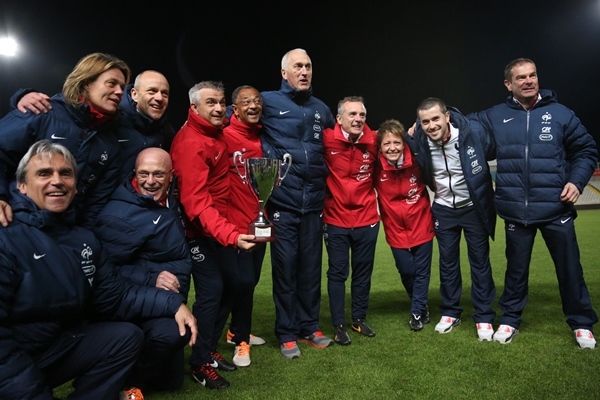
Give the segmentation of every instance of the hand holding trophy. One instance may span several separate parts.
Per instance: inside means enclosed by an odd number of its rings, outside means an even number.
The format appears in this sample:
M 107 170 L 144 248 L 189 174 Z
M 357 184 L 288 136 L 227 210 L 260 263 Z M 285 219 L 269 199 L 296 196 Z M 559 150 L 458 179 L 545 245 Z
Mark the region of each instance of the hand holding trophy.
M 287 174 L 292 163 L 292 159 L 291 155 L 287 153 L 283 156 L 283 160 L 267 158 L 249 158 L 242 161 L 242 153 L 238 151 L 233 154 L 233 162 L 239 175 L 245 184 L 249 184 L 253 189 L 257 197 L 259 205 L 259 211 L 258 216 L 254 221 L 249 224 L 248 234 L 256 236 L 254 242 L 270 242 L 276 240 L 273 229 L 274 225 L 264 216 L 264 208 L 275 186 L 279 186 Z M 243 165 L 244 169 L 244 175 L 240 171 L 239 165 Z M 283 165 L 287 166 L 282 176 Z

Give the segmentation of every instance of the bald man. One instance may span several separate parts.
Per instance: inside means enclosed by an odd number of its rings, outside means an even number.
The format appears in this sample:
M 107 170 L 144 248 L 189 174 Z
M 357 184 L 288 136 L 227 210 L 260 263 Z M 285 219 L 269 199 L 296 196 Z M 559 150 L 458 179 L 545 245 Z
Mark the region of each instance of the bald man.
M 135 160 L 135 168 L 116 190 L 99 217 L 94 231 L 111 259 L 120 269 L 121 274 L 136 284 L 142 286 L 152 286 L 180 294 L 182 301 L 186 303 L 190 284 L 191 264 L 190 253 L 180 216 L 180 207 L 173 195 L 172 187 L 174 183 L 171 158 L 167 152 L 159 148 L 151 147 L 141 151 Z M 163 390 L 177 390 L 183 383 L 184 354 L 182 349 L 189 340 L 178 335 L 177 325 L 165 318 L 134 322 L 143 329 L 146 335 L 144 350 L 131 378 L 130 386 L 142 389 Z

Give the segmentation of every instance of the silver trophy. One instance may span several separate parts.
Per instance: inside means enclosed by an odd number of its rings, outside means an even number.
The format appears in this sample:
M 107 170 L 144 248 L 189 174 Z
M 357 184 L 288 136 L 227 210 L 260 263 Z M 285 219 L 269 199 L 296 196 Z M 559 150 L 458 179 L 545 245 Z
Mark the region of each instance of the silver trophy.
M 254 242 L 269 242 L 275 240 L 273 225 L 264 215 L 264 208 L 275 186 L 279 186 L 287 174 L 291 166 L 292 160 L 291 155 L 287 153 L 283 156 L 283 160 L 268 158 L 250 158 L 243 160 L 241 152 L 236 151 L 233 156 L 233 162 L 236 169 L 243 182 L 250 185 L 253 189 L 257 197 L 259 205 L 259 213 L 257 218 L 249 224 L 248 233 L 255 236 Z M 243 165 L 244 173 L 240 172 L 239 165 Z M 283 165 L 288 165 L 284 172 Z

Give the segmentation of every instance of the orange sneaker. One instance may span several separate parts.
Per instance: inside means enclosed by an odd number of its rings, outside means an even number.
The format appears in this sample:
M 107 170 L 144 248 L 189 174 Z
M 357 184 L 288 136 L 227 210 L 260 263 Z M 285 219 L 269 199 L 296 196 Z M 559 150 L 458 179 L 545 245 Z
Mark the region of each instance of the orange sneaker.
M 120 393 L 120 400 L 144 400 L 144 397 L 140 389 L 139 389 L 135 387 L 131 387 L 130 389 L 124 390 Z

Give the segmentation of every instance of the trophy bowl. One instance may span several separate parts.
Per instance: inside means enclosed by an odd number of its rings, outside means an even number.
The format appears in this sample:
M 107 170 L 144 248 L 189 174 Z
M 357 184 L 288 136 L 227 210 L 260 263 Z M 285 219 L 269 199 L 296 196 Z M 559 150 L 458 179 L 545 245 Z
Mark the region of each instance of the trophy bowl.
M 248 234 L 256 236 L 253 242 L 270 242 L 275 240 L 274 225 L 264 216 L 264 208 L 274 188 L 280 185 L 287 174 L 291 165 L 291 155 L 287 153 L 283 156 L 283 160 L 268 158 L 250 158 L 243 160 L 241 152 L 236 152 L 233 157 L 235 166 L 244 183 L 249 184 L 252 188 L 258 199 L 259 211 L 257 218 L 249 224 L 248 230 Z M 238 167 L 238 160 L 244 167 L 244 174 L 242 175 Z M 287 168 L 283 172 L 283 166 L 287 164 Z

